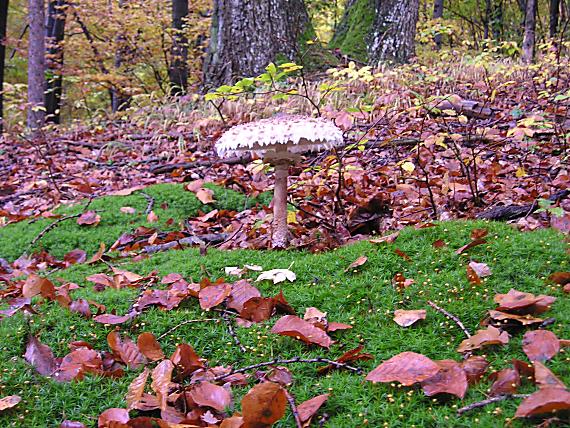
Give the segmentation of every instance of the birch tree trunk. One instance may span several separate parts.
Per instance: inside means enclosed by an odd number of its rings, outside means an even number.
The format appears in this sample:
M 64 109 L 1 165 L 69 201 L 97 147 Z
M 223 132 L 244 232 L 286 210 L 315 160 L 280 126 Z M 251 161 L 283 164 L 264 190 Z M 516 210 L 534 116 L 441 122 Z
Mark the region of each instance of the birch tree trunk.
M 522 48 L 522 59 L 524 63 L 528 64 L 532 63 L 534 59 L 535 45 L 536 14 L 537 6 L 537 0 L 527 0 L 526 6 L 525 17 L 525 27 L 524 38 Z
M 45 97 L 46 121 L 59 124 L 60 122 L 60 115 L 63 77 L 62 73 L 64 57 L 63 43 L 65 31 L 67 3 L 66 0 L 50 0 L 48 7 L 48 15 L 46 31 L 46 90 Z
M 3 87 L 4 79 L 5 57 L 5 43 L 7 24 L 8 9 L 9 1 L 8 0 L 0 2 L 0 135 L 3 131 L 4 116 L 3 113 Z
M 40 130 L 45 121 L 44 95 L 45 89 L 45 32 L 44 27 L 45 19 L 44 0 L 28 0 L 29 30 L 28 65 L 28 101 L 27 126 L 35 135 Z
M 369 44 L 369 62 L 376 67 L 380 62 L 389 61 L 400 63 L 407 62 L 415 53 L 415 45 L 416 25 L 418 20 L 419 8 L 419 0 L 409 0 L 405 1 L 393 0 L 375 0 L 375 20 L 373 26 L 373 30 Z
M 215 0 L 212 21 L 210 42 L 204 65 L 204 88 L 218 87 L 223 84 L 231 84 L 241 77 L 258 75 L 263 72 L 268 63 L 273 62 L 280 56 L 293 61 L 297 55 L 300 43 L 312 30 L 303 0 L 268 0 L 260 1 L 238 0 Z
M 434 3 L 433 14 L 433 18 L 436 19 L 441 19 L 443 16 L 443 12 L 444 0 L 435 0 Z M 441 49 L 442 41 L 442 34 L 439 33 L 435 35 L 434 40 L 436 45 L 436 49 L 439 50 Z
M 188 41 L 184 31 L 184 21 L 187 17 L 189 12 L 188 0 L 172 0 L 172 33 L 173 43 L 171 53 L 171 61 L 168 72 L 171 87 L 170 91 L 172 95 L 185 94 L 188 82 L 188 69 L 187 65 L 188 55 Z

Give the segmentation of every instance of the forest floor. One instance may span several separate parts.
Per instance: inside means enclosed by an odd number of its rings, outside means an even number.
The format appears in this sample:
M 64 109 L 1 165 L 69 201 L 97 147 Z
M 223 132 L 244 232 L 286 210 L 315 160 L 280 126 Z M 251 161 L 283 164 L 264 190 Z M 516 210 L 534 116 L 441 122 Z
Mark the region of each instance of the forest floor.
M 121 122 L 75 126 L 66 131 L 50 131 L 37 141 L 8 138 L 1 146 L 0 311 L 1 367 L 0 424 L 8 426 L 56 426 L 67 419 L 91 426 L 150 426 L 144 415 L 193 426 L 242 426 L 239 417 L 227 419 L 253 401 L 255 409 L 283 427 L 304 425 L 312 416 L 314 426 L 497 426 L 497 420 L 521 427 L 529 424 L 520 412 L 535 415 L 524 397 L 508 397 L 556 387 L 557 400 L 570 382 L 566 339 L 570 339 L 567 234 L 570 229 L 568 187 L 569 101 L 546 84 L 554 74 L 563 89 L 569 77 L 555 66 L 546 73 L 522 69 L 508 74 L 498 65 L 493 73 L 438 66 L 404 68 L 364 81 L 354 79 L 344 82 L 345 92 L 322 113 L 344 129 L 347 147 L 308 157 L 291 170 L 289 227 L 293 235 L 291 251 L 269 251 L 271 172 L 258 162 L 221 162 L 214 156 L 213 143 L 229 125 L 264 115 L 243 100 L 220 109 L 232 120 L 220 121 L 189 97 L 171 105 L 143 108 Z M 255 281 L 261 270 L 287 269 L 296 274 L 294 282 Z M 405 315 L 424 318 L 405 328 L 393 321 L 396 310 L 426 310 Z M 500 296 L 513 288 L 525 305 L 513 308 Z M 491 397 L 501 400 L 458 414 L 458 409 Z M 506 222 L 473 220 L 506 213 L 517 212 Z M 478 344 L 469 336 L 481 328 L 493 337 Z M 319 375 L 324 359 L 335 361 L 337 370 Z M 408 351 L 391 371 L 380 363 Z M 271 401 L 258 386 L 276 385 Z M 377 106 L 372 114 L 359 103 L 365 99 Z M 279 417 L 291 399 L 299 406 Z M 468 338 L 473 351 L 456 350 Z M 262 365 L 275 359 L 290 361 L 272 364 L 288 370 Z M 436 380 L 423 375 L 436 367 Z M 548 398 L 539 396 L 540 405 L 552 405 Z M 262 110 L 280 109 L 267 101 Z M 243 281 L 226 267 L 237 267 Z M 570 408 L 568 402 L 554 405 L 555 409 Z M 529 350 L 530 337 L 539 345 Z

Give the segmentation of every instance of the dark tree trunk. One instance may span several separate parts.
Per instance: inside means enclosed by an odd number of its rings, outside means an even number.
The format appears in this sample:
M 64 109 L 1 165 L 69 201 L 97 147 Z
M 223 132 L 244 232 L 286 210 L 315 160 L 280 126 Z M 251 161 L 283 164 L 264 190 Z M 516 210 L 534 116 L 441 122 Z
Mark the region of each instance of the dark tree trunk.
M 9 1 L 5 0 L 0 2 L 0 135 L 3 131 L 3 124 L 4 120 L 3 109 L 3 87 L 4 79 L 5 57 L 5 43 L 7 24 L 8 7 Z
M 362 62 L 366 62 L 368 57 L 367 46 L 367 40 L 371 32 L 372 26 L 374 22 L 374 16 L 375 0 L 348 0 L 342 18 L 336 29 L 333 37 L 330 43 L 330 47 L 338 49 L 344 55 L 351 59 L 355 59 Z
M 130 96 L 124 92 L 123 88 L 116 85 L 110 90 L 111 98 L 111 107 L 113 113 L 124 110 L 130 105 Z M 114 60 L 114 67 L 117 73 L 122 66 L 129 49 L 126 45 L 125 34 L 119 33 L 116 39 L 117 47 Z M 127 0 L 119 0 L 119 8 L 125 8 Z
M 416 25 L 418 20 L 419 8 L 419 0 L 410 0 L 406 1 L 392 0 L 375 0 L 375 19 L 372 33 L 369 44 L 369 62 L 373 65 L 377 65 L 381 62 L 388 61 L 399 63 L 407 62 L 415 53 L 415 45 Z
M 48 14 L 46 32 L 46 66 L 47 70 L 46 77 L 46 92 L 45 97 L 46 121 L 59 124 L 60 122 L 60 115 L 62 90 L 64 54 L 63 45 L 65 30 L 67 7 L 67 0 L 50 0 L 48 7 Z
M 494 2 L 493 6 L 491 24 L 492 33 L 495 40 L 500 40 L 502 36 L 503 22 L 503 0 L 499 0 Z
M 168 71 L 171 87 L 170 91 L 172 95 L 185 94 L 188 83 L 188 69 L 187 65 L 188 53 L 188 41 L 184 29 L 185 20 L 189 14 L 188 0 L 172 0 L 172 39 L 171 63 Z
M 299 51 L 299 45 L 312 29 L 303 0 L 267 0 L 254 2 L 246 0 L 215 0 L 212 21 L 210 42 L 204 65 L 204 85 L 205 89 L 235 82 L 240 77 L 257 75 L 263 72 L 268 63 L 273 62 L 281 56 L 293 61 Z
M 558 31 L 558 27 L 560 7 L 560 0 L 550 0 L 549 21 L 549 34 L 551 38 L 556 37 Z
M 435 0 L 434 3 L 433 14 L 433 18 L 436 19 L 441 19 L 443 16 L 444 0 Z M 436 45 L 436 49 L 439 50 L 441 49 L 442 41 L 442 34 L 439 33 L 435 35 L 434 40 Z
M 44 95 L 45 89 L 45 13 L 43 0 L 28 0 L 29 29 L 28 68 L 28 102 L 27 125 L 34 135 L 40 130 L 45 121 Z
M 537 0 L 527 0 L 526 4 L 525 21 L 525 27 L 524 38 L 522 48 L 522 56 L 523 62 L 529 64 L 534 60 L 535 44 L 536 17 L 537 5 Z
M 485 13 L 483 21 L 484 29 L 484 39 L 488 39 L 489 37 L 490 32 L 489 30 L 492 12 L 492 1 L 490 0 L 486 0 L 485 3 Z

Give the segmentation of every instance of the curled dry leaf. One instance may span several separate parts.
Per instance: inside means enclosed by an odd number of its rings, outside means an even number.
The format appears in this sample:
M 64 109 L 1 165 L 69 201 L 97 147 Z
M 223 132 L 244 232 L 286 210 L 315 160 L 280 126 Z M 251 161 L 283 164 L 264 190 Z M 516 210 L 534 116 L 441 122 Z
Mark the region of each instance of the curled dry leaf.
M 156 394 L 161 410 L 165 410 L 167 406 L 167 401 L 170 384 L 174 367 L 173 363 L 169 360 L 164 360 L 156 366 L 152 372 L 152 379 L 151 388 Z
M 478 262 L 471 261 L 468 265 L 477 275 L 480 279 L 481 278 L 487 277 L 491 275 L 491 271 L 489 267 L 486 263 L 476 263 Z
M 378 238 L 370 239 L 369 242 L 374 244 L 389 243 L 389 244 L 395 242 L 395 241 L 398 237 L 400 232 L 398 231 L 391 234 Z
M 235 415 L 230 417 L 223 420 L 220 426 L 220 428 L 243 428 L 244 426 L 244 421 L 243 417 L 238 415 Z
M 322 394 L 305 401 L 297 406 L 297 409 L 301 423 L 308 427 L 310 424 L 311 420 L 318 411 L 322 406 L 329 398 L 330 394 Z
M 150 211 L 147 215 L 147 222 L 150 223 L 154 223 L 158 222 L 159 218 L 158 217 L 154 211 Z
M 131 369 L 136 369 L 140 366 L 145 364 L 147 360 L 143 354 L 140 351 L 136 344 L 126 335 L 123 340 L 117 331 L 113 331 L 108 334 L 107 339 L 108 344 L 114 355 Z
M 542 323 L 544 319 L 534 317 L 528 314 L 526 315 L 522 315 L 512 314 L 495 310 L 489 310 L 489 315 L 492 320 L 499 322 L 514 321 L 518 324 L 525 326 Z
M 92 319 L 98 323 L 114 325 L 121 324 L 133 318 L 135 315 L 130 313 L 122 316 L 111 314 L 102 314 L 97 316 Z
M 204 364 L 198 355 L 190 345 L 186 344 L 179 344 L 174 352 L 170 358 L 173 364 L 176 366 L 179 373 L 177 378 L 183 379 L 196 370 L 204 368 Z
M 49 376 L 56 370 L 57 366 L 53 353 L 50 347 L 42 343 L 34 336 L 30 336 L 27 343 L 24 358 L 30 364 L 38 371 L 38 373 L 44 376 Z
M 81 380 L 84 376 L 85 373 L 90 373 L 103 374 L 103 362 L 99 353 L 94 350 L 86 348 L 78 348 L 64 357 L 59 367 L 53 375 L 54 379 L 59 382 L 68 382 L 75 379 Z
M 149 369 L 145 368 L 129 385 L 126 397 L 127 409 L 129 410 L 136 409 L 138 404 L 142 397 L 144 393 L 145 387 L 148 377 L 150 373 Z
M 407 278 L 401 273 L 399 272 L 394 276 L 393 280 L 393 284 L 398 290 L 402 290 L 410 286 L 415 282 L 413 279 Z
M 291 373 L 288 368 L 281 366 L 272 368 L 268 373 L 262 373 L 262 378 L 267 380 L 278 384 L 284 387 L 291 385 L 293 382 L 293 377 Z
M 366 263 L 368 259 L 365 255 L 359 257 L 353 262 L 345 269 L 345 272 L 349 272 L 350 271 L 358 268 Z
M 394 251 L 395 254 L 407 261 L 412 261 L 411 257 L 408 254 L 397 248 Z
M 90 264 L 91 264 L 95 263 L 101 259 L 104 253 L 106 248 L 105 243 L 101 242 L 99 245 L 99 248 L 97 252 L 85 263 Z
M 451 360 L 442 360 L 435 363 L 441 368 L 436 374 L 421 382 L 422 389 L 427 396 L 431 396 L 442 393 L 454 395 L 463 399 L 468 388 L 468 382 L 466 373 L 459 362 Z
M 164 354 L 159 343 L 157 342 L 156 338 L 153 333 L 147 332 L 143 332 L 138 336 L 137 341 L 137 345 L 142 354 L 151 361 L 155 361 L 160 360 L 164 358 Z
M 195 193 L 196 197 L 204 204 L 209 204 L 215 202 L 213 191 L 211 189 L 203 188 L 199 188 Z
M 116 423 L 127 424 L 130 419 L 127 409 L 115 408 L 110 408 L 101 413 L 98 418 L 98 428 L 113 428 L 120 425 Z
M 570 272 L 555 272 L 548 277 L 549 280 L 555 283 L 563 286 L 569 284 L 570 284 Z
M 77 224 L 80 225 L 91 226 L 95 226 L 100 223 L 101 217 L 102 216 L 98 215 L 95 211 L 89 210 L 91 211 L 86 211 L 83 213 L 81 215 L 77 220 Z
M 457 350 L 458 352 L 462 353 L 482 348 L 482 347 L 492 345 L 503 345 L 509 343 L 509 336 L 507 332 L 500 330 L 490 325 L 486 330 L 479 330 L 476 334 L 462 342 Z
M 534 361 L 534 372 L 535 382 L 537 386 L 541 389 L 546 388 L 557 388 L 566 389 L 566 385 L 557 377 L 556 377 L 552 371 L 539 361 Z
M 530 361 L 546 361 L 552 358 L 559 352 L 560 348 L 559 340 L 555 334 L 546 330 L 538 330 L 534 331 L 529 331 L 524 334 L 522 341 L 523 352 L 526 354 Z
M 420 309 L 422 310 L 396 310 L 394 313 L 394 321 L 399 325 L 403 327 L 408 327 L 412 325 L 418 321 L 425 319 L 427 314 L 426 310 Z
M 40 294 L 44 297 L 48 297 L 50 296 L 54 297 L 55 289 L 54 285 L 49 279 L 41 277 L 34 274 L 30 274 L 24 283 L 22 290 L 22 296 L 25 298 L 31 298 L 35 296 Z
M 412 352 L 403 352 L 382 363 L 367 375 L 366 380 L 373 382 L 388 382 L 397 381 L 405 386 L 409 386 L 415 383 L 421 382 L 435 375 L 440 370 L 440 366 L 435 362 L 423 355 Z
M 7 396 L 0 399 L 0 412 L 14 407 L 21 401 L 21 397 L 17 395 L 10 395 L 12 396 Z
M 273 424 L 283 417 L 286 409 L 287 401 L 285 390 L 278 384 L 271 382 L 264 382 L 253 387 L 243 398 L 241 402 L 244 424 L 244 428 L 251 428 L 269 426 Z
M 230 284 L 224 283 L 219 284 L 211 285 L 201 289 L 198 296 L 201 308 L 205 310 L 208 310 L 220 304 L 230 295 L 232 288 Z
M 570 410 L 570 392 L 563 389 L 549 387 L 551 388 L 546 388 L 540 389 L 522 401 L 516 411 L 515 416 L 519 418 L 529 417 L 556 412 Z
M 463 361 L 461 365 L 466 374 L 468 383 L 473 384 L 477 383 L 483 376 L 490 364 L 484 357 L 478 356 L 471 356 Z
M 521 384 L 521 379 L 519 373 L 516 369 L 507 368 L 493 373 L 488 377 L 494 381 L 490 389 L 490 395 L 494 396 L 506 394 L 512 394 L 516 393 L 518 388 Z
M 500 305 L 495 309 L 497 310 L 507 312 L 513 312 L 519 314 L 539 314 L 547 311 L 557 298 L 554 297 L 543 295 L 536 296 L 530 293 L 521 292 L 512 288 L 507 294 L 498 294 L 494 297 L 494 301 Z
M 230 393 L 226 388 L 207 382 L 201 382 L 191 388 L 190 395 L 194 402 L 200 406 L 203 406 L 212 408 L 219 412 L 223 412 L 227 408 L 231 406 L 232 402 L 232 397 Z
M 366 353 L 362 353 L 363 345 L 362 345 L 345 353 L 335 361 L 341 363 L 350 363 L 354 361 L 363 360 L 370 360 L 374 358 L 372 354 Z M 326 374 L 331 371 L 339 367 L 329 364 L 326 366 L 321 367 L 317 370 L 319 374 L 322 375 Z
M 294 315 L 286 315 L 279 319 L 270 331 L 280 335 L 289 336 L 302 341 L 308 344 L 315 344 L 327 348 L 329 348 L 332 343 L 331 338 L 323 330 L 304 320 Z
M 258 297 L 254 297 L 245 302 L 243 307 L 239 314 L 241 318 L 257 323 L 270 319 L 273 313 L 274 307 L 274 300 L 271 298 Z

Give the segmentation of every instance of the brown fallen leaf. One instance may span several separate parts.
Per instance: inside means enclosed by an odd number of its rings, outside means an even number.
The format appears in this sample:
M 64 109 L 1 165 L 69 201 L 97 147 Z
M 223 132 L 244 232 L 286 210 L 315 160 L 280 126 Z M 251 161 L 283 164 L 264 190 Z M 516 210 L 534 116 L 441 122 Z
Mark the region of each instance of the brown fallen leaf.
M 244 424 L 244 428 L 258 428 L 270 426 L 282 418 L 285 414 L 287 400 L 285 390 L 278 384 L 271 382 L 264 382 L 253 387 L 243 398 L 241 402 Z
M 31 298 L 35 296 L 40 294 L 44 297 L 52 299 L 55 297 L 55 288 L 53 284 L 49 279 L 41 277 L 34 274 L 30 274 L 24 283 L 22 290 L 22 296 L 25 298 Z
M 495 310 L 489 310 L 489 315 L 492 320 L 499 322 L 512 321 L 516 321 L 520 325 L 526 326 L 535 324 L 539 324 L 543 322 L 543 319 L 534 317 L 530 315 L 522 315 L 512 314 Z
M 394 276 L 393 281 L 393 285 L 400 291 L 412 285 L 415 281 L 412 279 L 407 278 L 401 273 L 399 272 Z
M 87 264 L 91 264 L 95 263 L 100 260 L 104 253 L 106 248 L 105 243 L 101 242 L 99 245 L 99 249 L 98 250 L 86 263 Z
M 457 350 L 458 352 L 462 353 L 482 348 L 482 347 L 492 345 L 503 345 L 509 343 L 509 336 L 507 332 L 502 331 L 490 325 L 486 330 L 480 330 L 474 335 L 462 342 Z
M 469 384 L 474 384 L 478 382 L 483 376 L 490 364 L 484 357 L 478 356 L 471 356 L 462 362 L 461 365 L 466 374 L 467 378 Z
M 230 284 L 226 283 L 221 283 L 219 284 L 211 285 L 201 289 L 198 296 L 201 308 L 205 310 L 208 310 L 220 304 L 230 295 L 232 288 Z
M 522 341 L 523 352 L 526 354 L 530 361 L 546 361 L 552 358 L 559 352 L 560 348 L 559 340 L 555 334 L 546 330 L 538 330 L 534 331 L 529 331 L 524 334 Z
M 415 383 L 421 382 L 435 375 L 440 370 L 440 366 L 435 362 L 423 355 L 412 352 L 403 352 L 382 363 L 367 375 L 366 380 L 370 381 L 374 383 L 379 382 L 388 382 L 397 381 L 405 386 L 409 386 Z
M 128 314 L 120 316 L 119 315 L 109 314 L 102 314 L 93 318 L 93 320 L 99 323 L 112 325 L 121 324 L 133 318 L 135 314 Z
M 557 388 L 566 389 L 566 385 L 557 377 L 556 377 L 552 371 L 539 361 L 534 361 L 534 376 L 536 385 L 541 389 L 546 388 Z
M 382 237 L 371 239 L 370 238 L 369 242 L 374 244 L 389 243 L 389 244 L 395 242 L 395 241 L 398 237 L 400 232 L 398 231 L 391 234 Z
M 159 218 L 154 211 L 150 211 L 147 215 L 147 222 L 150 223 L 154 223 L 158 222 Z
M 555 283 L 563 286 L 567 284 L 570 284 L 570 272 L 555 272 L 548 277 L 549 280 Z
M 398 310 L 394 311 L 394 321 L 399 325 L 403 327 L 407 327 L 412 325 L 418 321 L 426 318 L 427 311 L 423 309 L 419 310 Z
M 17 395 L 10 395 L 12 396 L 7 396 L 0 399 L 0 412 L 14 407 L 21 401 L 21 397 Z
M 239 313 L 243 309 L 243 305 L 250 299 L 254 297 L 261 297 L 261 294 L 257 288 L 252 286 L 247 280 L 243 279 L 235 282 L 231 285 L 231 291 L 227 301 L 227 307 L 235 310 Z
M 475 239 L 457 250 L 454 252 L 458 255 L 462 254 L 468 250 L 476 246 L 481 245 L 486 243 L 488 242 L 484 239 Z
M 442 248 L 447 246 L 447 244 L 444 240 L 440 239 L 438 239 L 432 243 L 432 246 L 435 248 Z
M 394 251 L 394 253 L 402 258 L 407 261 L 412 261 L 411 257 L 407 254 L 401 250 L 396 248 Z
M 540 389 L 522 401 L 516 411 L 515 416 L 518 418 L 529 417 L 562 411 L 570 410 L 570 392 L 560 388 L 551 387 Z
M 127 409 L 115 408 L 110 408 L 101 413 L 98 418 L 98 428 L 107 428 L 122 427 L 124 426 L 119 424 L 126 424 L 130 419 Z
M 422 388 L 426 396 L 431 396 L 442 393 L 451 394 L 463 399 L 468 388 L 468 382 L 466 373 L 459 362 L 451 360 L 442 360 L 434 362 L 441 368 L 436 374 L 421 382 Z
M 309 427 L 311 420 L 318 411 L 322 406 L 329 398 L 330 394 L 322 394 L 305 401 L 297 406 L 297 410 L 299 415 L 299 418 L 304 427 Z
M 271 330 L 272 333 L 275 333 L 280 335 L 289 336 L 302 341 L 308 344 L 315 344 L 327 348 L 329 348 L 332 343 L 331 338 L 326 333 L 326 332 L 310 323 L 294 315 L 285 315 L 277 321 Z
M 345 269 L 345 272 L 349 272 L 350 271 L 358 268 L 366 263 L 368 259 L 365 255 L 359 257 L 353 262 Z
M 543 295 L 536 296 L 530 293 L 522 292 L 512 289 L 506 294 L 499 294 L 495 295 L 494 300 L 499 306 L 495 309 L 504 312 L 511 312 L 519 314 L 539 314 L 548 310 L 556 298 L 554 297 Z
M 346 352 L 337 359 L 336 362 L 343 363 L 348 363 L 361 360 L 370 360 L 374 358 L 371 354 L 361 352 L 365 346 L 361 345 L 356 348 Z M 327 366 L 320 367 L 317 371 L 319 375 L 323 375 L 339 367 L 328 363 Z
M 121 338 L 120 334 L 116 331 L 111 331 L 107 336 L 107 342 L 115 357 L 127 365 L 130 369 L 136 369 L 147 362 L 146 358 L 140 351 L 137 345 L 127 336 Z
M 165 410 L 167 407 L 167 399 L 173 371 L 174 367 L 173 363 L 169 360 L 163 360 L 153 370 L 151 375 L 152 379 L 151 388 L 156 394 L 159 404 L 161 410 Z
M 176 367 L 178 372 L 177 379 L 183 379 L 195 371 L 204 368 L 204 363 L 190 345 L 186 344 L 179 344 L 170 359 Z
M 191 399 L 200 406 L 204 406 L 212 408 L 222 413 L 225 409 L 230 407 L 232 403 L 232 397 L 230 393 L 226 388 L 207 382 L 201 382 L 198 384 L 193 386 L 190 392 Z
M 473 285 L 479 285 L 483 282 L 482 281 L 480 277 L 474 269 L 469 265 L 467 265 L 466 269 L 468 282 Z
M 95 211 L 90 210 L 83 213 L 81 215 L 77 220 L 77 224 L 80 225 L 91 226 L 95 226 L 100 223 L 101 218 L 100 214 L 99 216 Z
M 512 394 L 516 393 L 518 388 L 521 384 L 520 373 L 515 369 L 508 368 L 498 371 L 494 372 L 488 377 L 495 382 L 491 385 L 490 392 L 489 391 L 490 396 L 495 396 L 507 394 Z
M 245 302 L 243 307 L 239 314 L 241 318 L 257 323 L 270 319 L 273 313 L 274 309 L 274 300 L 271 298 L 258 297 L 254 297 Z
M 143 332 L 138 336 L 137 341 L 137 345 L 142 354 L 151 361 L 155 361 L 163 359 L 165 356 L 162 350 L 160 345 L 157 341 L 155 335 L 149 332 Z
M 479 276 L 477 277 L 482 278 L 487 277 L 491 275 L 491 271 L 489 267 L 486 263 L 479 263 L 472 261 L 467 265 Z
M 145 368 L 130 384 L 128 388 L 126 397 L 127 409 L 128 410 L 136 409 L 139 402 L 143 396 L 148 377 L 150 373 L 149 369 Z
M 38 373 L 44 376 L 49 376 L 56 370 L 57 366 L 53 353 L 50 347 L 42 343 L 34 336 L 30 336 L 27 343 L 24 359 L 36 369 Z
M 489 232 L 488 229 L 484 228 L 479 228 L 481 229 L 473 229 L 471 232 L 470 237 L 474 240 L 483 238 L 487 236 Z
M 204 204 L 209 204 L 215 202 L 215 200 L 213 196 L 213 192 L 211 189 L 203 188 L 199 188 L 195 193 L 196 197 Z
M 220 428 L 243 428 L 244 426 L 244 422 L 243 417 L 238 415 L 235 415 L 230 417 L 223 420 L 220 426 Z
M 99 353 L 92 349 L 82 347 L 74 350 L 64 357 L 60 365 L 53 375 L 54 379 L 59 382 L 68 382 L 75 379 L 79 380 L 83 379 L 84 375 L 87 373 L 103 374 L 103 362 Z

